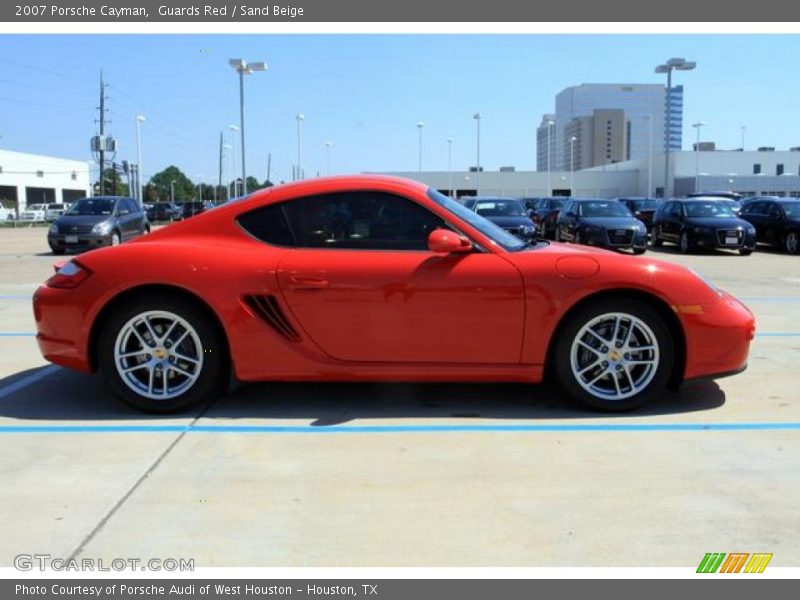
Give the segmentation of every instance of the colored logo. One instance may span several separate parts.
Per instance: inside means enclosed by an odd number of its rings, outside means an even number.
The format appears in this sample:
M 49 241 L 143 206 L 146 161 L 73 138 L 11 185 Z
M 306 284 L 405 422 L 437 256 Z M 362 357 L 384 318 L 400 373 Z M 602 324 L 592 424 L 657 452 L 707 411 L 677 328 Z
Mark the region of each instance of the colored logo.
M 763 573 L 773 557 L 773 553 L 706 553 L 695 572 L 699 573 Z

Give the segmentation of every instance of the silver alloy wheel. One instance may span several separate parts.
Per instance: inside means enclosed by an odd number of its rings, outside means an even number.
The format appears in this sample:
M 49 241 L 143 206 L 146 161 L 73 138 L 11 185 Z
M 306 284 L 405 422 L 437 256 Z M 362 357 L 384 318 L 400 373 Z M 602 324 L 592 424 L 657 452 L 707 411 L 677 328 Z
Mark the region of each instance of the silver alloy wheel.
M 660 363 L 659 344 L 651 328 L 641 319 L 630 314 L 613 312 L 597 316 L 583 326 L 572 341 L 570 359 L 572 374 L 579 385 L 590 394 L 598 399 L 616 401 L 631 397 L 646 389 L 655 376 Z
M 788 253 L 792 254 L 796 254 L 798 251 L 798 247 L 800 240 L 796 232 L 790 232 L 787 236 L 785 245 Z
M 165 400 L 172 399 L 190 389 L 199 378 L 203 364 L 203 348 L 197 332 L 185 319 L 171 312 L 153 310 L 144 312 L 130 319 L 119 331 L 114 346 L 114 363 L 121 380 L 137 394 L 150 399 Z
M 120 236 L 115 231 L 112 235 L 111 240 L 111 244 L 112 246 L 116 246 L 120 244 Z
M 689 247 L 689 241 L 688 236 L 685 232 L 681 235 L 680 240 L 680 249 L 682 253 L 688 253 Z

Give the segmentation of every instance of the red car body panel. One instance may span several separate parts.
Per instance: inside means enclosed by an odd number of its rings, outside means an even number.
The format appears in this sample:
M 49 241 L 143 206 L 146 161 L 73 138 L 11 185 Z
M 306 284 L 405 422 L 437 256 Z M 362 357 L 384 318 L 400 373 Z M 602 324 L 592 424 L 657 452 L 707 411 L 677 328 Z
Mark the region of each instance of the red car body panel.
M 422 184 L 389 177 L 356 176 L 312 180 L 259 191 L 248 199 L 225 205 L 117 247 L 95 250 L 75 260 L 93 273 L 74 290 L 41 286 L 33 298 L 39 344 L 45 359 L 86 373 L 95 369 L 90 344 L 98 315 L 121 294 L 143 286 L 171 286 L 200 298 L 217 316 L 225 332 L 234 373 L 243 381 L 274 380 L 541 381 L 550 344 L 560 322 L 571 307 L 595 294 L 610 292 L 647 294 L 675 312 L 686 344 L 684 378 L 711 376 L 744 368 L 755 321 L 748 309 L 729 295 L 716 291 L 685 267 L 652 259 L 556 243 L 535 250 L 508 252 L 433 201 Z M 445 218 L 485 252 L 442 254 L 425 251 L 394 251 L 279 248 L 254 239 L 237 225 L 236 216 L 264 205 L 297 197 L 347 190 L 385 191 L 407 197 Z M 243 300 L 247 295 L 272 297 L 299 339 L 289 339 L 271 327 Z

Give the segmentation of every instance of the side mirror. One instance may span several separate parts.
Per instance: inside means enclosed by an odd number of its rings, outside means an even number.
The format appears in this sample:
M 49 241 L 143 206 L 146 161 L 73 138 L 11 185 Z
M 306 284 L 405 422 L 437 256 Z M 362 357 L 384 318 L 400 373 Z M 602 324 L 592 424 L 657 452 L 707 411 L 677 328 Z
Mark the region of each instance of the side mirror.
M 452 231 L 444 229 L 435 229 L 429 234 L 428 241 L 428 248 L 431 252 L 440 253 L 463 253 L 470 252 L 473 247 L 471 242 L 465 237 Z

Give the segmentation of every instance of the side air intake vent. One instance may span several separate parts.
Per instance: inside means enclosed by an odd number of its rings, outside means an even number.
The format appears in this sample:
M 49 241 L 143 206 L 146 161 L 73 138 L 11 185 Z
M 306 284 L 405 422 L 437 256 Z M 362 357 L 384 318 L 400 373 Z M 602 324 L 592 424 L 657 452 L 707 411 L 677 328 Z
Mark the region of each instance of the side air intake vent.
M 286 339 L 293 342 L 300 342 L 300 337 L 297 332 L 290 323 L 273 295 L 246 295 L 243 299 L 246 305 L 269 326 Z

